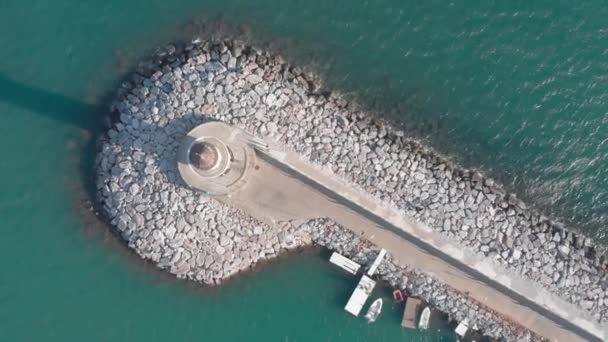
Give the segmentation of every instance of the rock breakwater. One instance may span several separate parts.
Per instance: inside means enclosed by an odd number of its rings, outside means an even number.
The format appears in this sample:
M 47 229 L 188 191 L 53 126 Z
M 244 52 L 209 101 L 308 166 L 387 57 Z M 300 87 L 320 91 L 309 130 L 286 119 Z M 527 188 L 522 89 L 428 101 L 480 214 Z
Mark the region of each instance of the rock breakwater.
M 180 277 L 215 285 L 260 261 L 276 257 L 280 252 L 308 245 L 316 238 L 308 230 L 288 225 L 281 226 L 265 224 L 186 187 L 178 175 L 175 157 L 181 138 L 191 129 L 209 119 L 221 120 L 267 139 L 273 139 L 296 151 L 311 162 L 323 167 L 387 204 L 391 205 L 468 249 L 493 260 L 508 269 L 541 284 L 564 299 L 587 310 L 600 322 L 608 320 L 608 281 L 606 258 L 591 241 L 545 218 L 481 173 L 460 168 L 438 154 L 409 138 L 395 126 L 376 118 L 338 93 L 319 92 L 320 84 L 315 76 L 287 63 L 282 57 L 231 40 L 213 42 L 205 41 L 162 49 L 153 59 L 144 63 L 131 81 L 123 84 L 112 108 L 119 119 L 100 142 L 97 179 L 101 205 L 112 225 L 137 253 Z M 442 293 L 422 293 L 433 303 Z M 437 303 L 449 312 L 457 306 Z M 464 298 L 448 292 L 445 298 Z M 402 280 L 388 277 L 390 283 Z M 433 290 L 440 287 L 426 284 Z

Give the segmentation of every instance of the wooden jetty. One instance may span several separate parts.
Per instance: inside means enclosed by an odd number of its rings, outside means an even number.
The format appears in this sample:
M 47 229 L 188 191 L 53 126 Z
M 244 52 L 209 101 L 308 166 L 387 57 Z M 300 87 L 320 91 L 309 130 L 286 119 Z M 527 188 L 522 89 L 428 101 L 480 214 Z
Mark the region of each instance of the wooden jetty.
M 416 318 L 420 309 L 421 304 L 421 300 L 417 298 L 412 297 L 408 297 L 406 301 L 404 312 L 403 319 L 400 326 L 407 328 L 416 328 Z

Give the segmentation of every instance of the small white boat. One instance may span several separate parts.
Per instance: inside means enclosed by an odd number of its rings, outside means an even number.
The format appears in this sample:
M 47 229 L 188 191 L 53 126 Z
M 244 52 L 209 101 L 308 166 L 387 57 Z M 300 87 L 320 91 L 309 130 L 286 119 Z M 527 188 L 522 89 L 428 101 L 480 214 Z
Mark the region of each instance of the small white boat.
M 377 318 L 381 312 L 382 306 L 383 303 L 381 298 L 378 298 L 371 304 L 365 316 L 369 323 L 375 322 Z
M 421 315 L 418 326 L 418 328 L 424 330 L 428 329 L 430 319 L 431 311 L 429 307 L 425 307 L 422 312 Z

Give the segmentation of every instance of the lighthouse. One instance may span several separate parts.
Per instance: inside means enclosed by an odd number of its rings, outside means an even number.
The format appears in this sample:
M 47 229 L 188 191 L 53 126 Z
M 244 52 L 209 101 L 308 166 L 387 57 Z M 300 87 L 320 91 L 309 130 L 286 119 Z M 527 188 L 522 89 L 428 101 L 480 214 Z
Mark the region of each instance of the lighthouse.
M 179 147 L 177 160 L 179 173 L 184 182 L 191 188 L 213 196 L 224 196 L 238 190 L 246 184 L 249 174 L 255 165 L 256 158 L 254 149 L 248 145 L 247 140 L 243 138 L 243 133 L 237 128 L 218 121 L 212 121 L 200 125 L 191 130 L 183 139 Z

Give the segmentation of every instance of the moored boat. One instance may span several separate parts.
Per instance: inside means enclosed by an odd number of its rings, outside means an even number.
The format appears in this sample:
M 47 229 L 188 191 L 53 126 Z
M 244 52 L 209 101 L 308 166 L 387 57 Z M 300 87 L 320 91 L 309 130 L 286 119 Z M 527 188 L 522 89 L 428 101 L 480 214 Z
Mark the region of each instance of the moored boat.
M 399 289 L 395 289 L 393 292 L 393 296 L 395 303 L 399 303 L 403 302 L 404 299 L 402 291 Z
M 378 298 L 371 304 L 365 316 L 369 323 L 375 322 L 377 318 L 381 312 L 382 306 L 382 299 Z
M 420 330 L 421 329 L 424 330 L 428 329 L 430 319 L 431 311 L 429 307 L 425 307 L 422 312 L 421 315 L 418 326 Z

